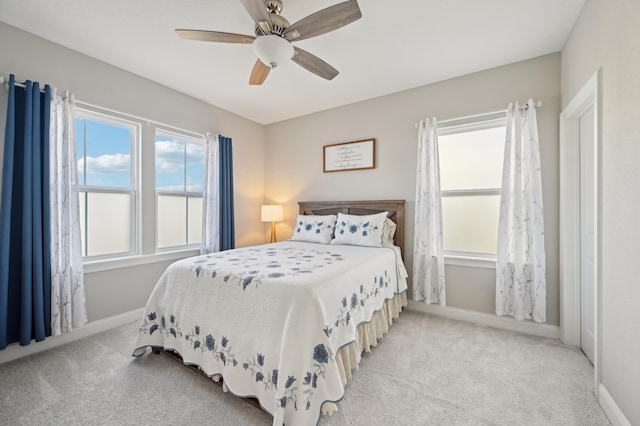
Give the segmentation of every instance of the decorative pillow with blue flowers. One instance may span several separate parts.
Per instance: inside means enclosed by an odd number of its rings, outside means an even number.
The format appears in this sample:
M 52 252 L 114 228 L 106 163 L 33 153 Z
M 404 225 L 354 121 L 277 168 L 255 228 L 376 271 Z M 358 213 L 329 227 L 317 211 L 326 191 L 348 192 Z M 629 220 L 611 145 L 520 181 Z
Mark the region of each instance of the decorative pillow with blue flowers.
M 388 212 L 382 212 L 374 215 L 363 215 L 363 216 L 338 213 L 335 230 L 335 236 L 331 243 L 334 244 L 341 244 L 365 246 L 377 247 L 381 247 L 383 242 L 383 230 L 385 222 L 387 218 Z
M 325 244 L 330 242 L 333 236 L 334 227 L 336 222 L 336 215 L 298 215 L 295 225 L 293 235 L 291 239 L 293 241 L 299 241 L 321 243 Z

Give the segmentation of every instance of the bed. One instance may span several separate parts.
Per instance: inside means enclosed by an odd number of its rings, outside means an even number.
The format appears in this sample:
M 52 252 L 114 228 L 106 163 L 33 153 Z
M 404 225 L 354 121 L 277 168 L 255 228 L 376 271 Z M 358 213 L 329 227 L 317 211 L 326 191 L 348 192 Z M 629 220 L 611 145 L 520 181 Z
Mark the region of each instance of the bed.
M 406 304 L 407 275 L 402 259 L 404 216 L 404 201 L 399 200 L 348 202 L 301 202 L 292 240 L 237 249 L 189 258 L 171 264 L 159 280 L 149 299 L 139 331 L 133 355 L 137 357 L 146 354 L 151 347 L 155 353 L 162 350 L 178 354 L 186 365 L 197 366 L 203 373 L 215 380 L 222 378 L 225 390 L 242 397 L 254 397 L 263 409 L 273 415 L 273 425 L 316 425 L 320 416 L 337 410 L 337 403 L 344 395 L 352 370 L 358 369 L 362 352 L 374 347 Z M 386 242 L 380 246 L 369 246 L 370 241 L 378 241 L 380 234 Z

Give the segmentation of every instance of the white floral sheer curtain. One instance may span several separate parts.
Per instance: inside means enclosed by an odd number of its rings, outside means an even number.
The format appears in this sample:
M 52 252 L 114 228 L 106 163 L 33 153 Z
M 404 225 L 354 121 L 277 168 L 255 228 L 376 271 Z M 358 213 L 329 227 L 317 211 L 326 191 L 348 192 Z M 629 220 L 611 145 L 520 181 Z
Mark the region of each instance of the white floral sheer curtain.
M 204 137 L 204 179 L 202 208 L 203 212 L 202 217 L 202 229 L 200 253 L 205 254 L 219 251 L 220 247 L 220 201 L 219 144 L 218 135 L 207 131 Z
M 437 120 L 433 118 L 419 121 L 418 148 L 414 241 L 413 272 L 413 299 L 417 301 L 423 300 L 428 304 L 439 304 L 444 306 L 446 302 L 443 243 L 442 212 L 440 190 L 440 180 L 437 129 Z
M 526 104 L 521 105 L 517 102 L 510 104 L 507 111 L 507 127 L 499 219 L 496 276 L 496 314 L 512 316 L 518 320 L 531 319 L 537 322 L 546 322 L 546 291 L 543 209 L 541 178 L 541 167 L 535 103 L 531 98 Z
M 52 306 L 51 315 L 52 336 L 67 333 L 83 326 L 88 321 L 83 276 L 83 264 L 81 246 L 78 185 L 77 176 L 76 148 L 74 132 L 75 106 L 73 95 L 66 92 L 59 95 L 54 88 L 51 103 L 50 129 L 49 136 L 50 157 L 49 166 L 51 203 L 51 302 Z

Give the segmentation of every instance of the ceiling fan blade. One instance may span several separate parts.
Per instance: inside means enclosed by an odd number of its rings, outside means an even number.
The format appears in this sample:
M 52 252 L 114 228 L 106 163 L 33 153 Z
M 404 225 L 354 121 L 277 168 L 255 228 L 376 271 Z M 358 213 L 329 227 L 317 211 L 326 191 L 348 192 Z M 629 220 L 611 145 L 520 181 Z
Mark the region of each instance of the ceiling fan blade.
M 240 0 L 244 7 L 255 22 L 258 26 L 259 24 L 264 31 L 265 24 L 270 29 L 272 26 L 270 14 L 263 0 Z
M 201 30 L 196 30 L 176 29 L 175 31 L 181 38 L 191 40 L 196 40 L 214 42 L 232 43 L 251 44 L 255 38 L 252 36 L 222 32 Z
M 292 59 L 292 61 L 311 72 L 325 79 L 330 80 L 336 77 L 339 73 L 338 71 L 326 62 L 304 50 L 294 47 L 295 53 Z
M 302 40 L 324 34 L 349 24 L 361 18 L 362 14 L 356 0 L 350 0 L 324 9 L 306 17 L 291 25 L 284 31 L 284 35 L 291 41 L 295 41 Z
M 271 69 L 270 67 L 266 65 L 259 59 L 258 59 L 255 64 L 251 73 L 249 81 L 249 85 L 259 85 L 263 84 Z

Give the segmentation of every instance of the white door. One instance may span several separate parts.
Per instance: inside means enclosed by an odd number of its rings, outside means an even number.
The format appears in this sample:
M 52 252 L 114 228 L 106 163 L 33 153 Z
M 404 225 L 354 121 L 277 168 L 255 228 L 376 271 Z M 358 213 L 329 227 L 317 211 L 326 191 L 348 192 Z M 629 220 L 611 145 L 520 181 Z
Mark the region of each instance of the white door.
M 580 293 L 581 307 L 580 312 L 581 348 L 593 365 L 594 359 L 595 276 L 595 214 L 595 199 L 594 158 L 594 110 L 592 106 L 585 114 L 581 116 L 579 125 L 580 133 L 580 244 Z

